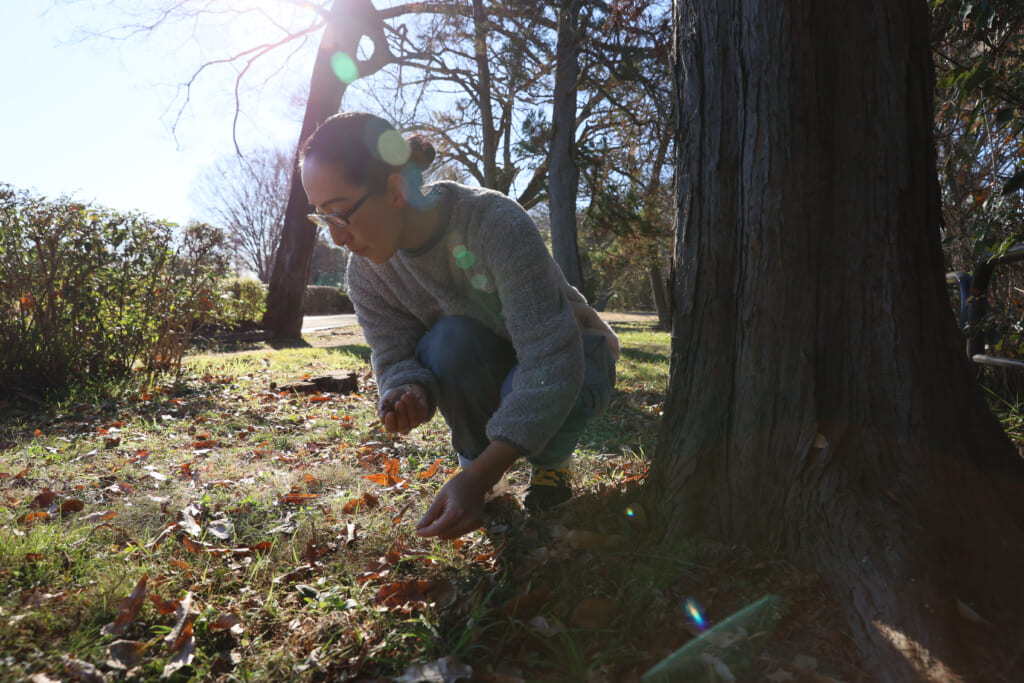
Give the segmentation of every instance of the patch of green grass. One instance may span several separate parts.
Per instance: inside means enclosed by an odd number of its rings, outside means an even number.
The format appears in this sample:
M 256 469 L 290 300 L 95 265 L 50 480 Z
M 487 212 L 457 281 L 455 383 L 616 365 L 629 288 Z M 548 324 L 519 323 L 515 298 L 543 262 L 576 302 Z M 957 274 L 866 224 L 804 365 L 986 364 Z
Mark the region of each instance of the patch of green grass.
M 307 396 L 280 392 L 275 387 L 288 380 L 347 368 L 368 378 L 368 349 L 359 343 L 332 348 L 292 347 L 190 355 L 180 379 L 147 389 L 125 385 L 112 392 L 81 392 L 69 401 L 2 418 L 0 435 L 0 636 L 9 665 L 0 679 L 66 675 L 62 656 L 69 655 L 107 670 L 110 643 L 121 638 L 148 644 L 138 674 L 155 679 L 178 651 L 162 640 L 176 625 L 176 613 L 161 608 L 192 596 L 194 659 L 182 672 L 200 678 L 314 680 L 396 676 L 413 663 L 454 655 L 480 671 L 516 670 L 524 678 L 574 680 L 637 659 L 625 646 L 612 648 L 612 628 L 593 631 L 570 624 L 572 608 L 595 587 L 625 604 L 640 600 L 645 589 L 612 577 L 580 579 L 582 565 L 571 563 L 551 529 L 583 523 L 560 517 L 532 520 L 510 499 L 490 508 L 487 527 L 453 543 L 417 538 L 413 527 L 455 466 L 446 426 L 440 415 L 405 438 L 383 434 L 377 421 L 375 385 L 368 381 L 355 396 Z M 616 391 L 607 414 L 587 430 L 578 449 L 575 505 L 604 507 L 643 477 L 646 454 L 652 452 L 668 374 L 668 335 L 638 324 L 618 327 L 623 343 Z M 144 574 L 149 579 L 136 616 L 115 634 L 102 634 Z M 552 593 L 527 615 L 509 607 L 543 576 Z M 519 462 L 508 475 L 520 497 L 528 477 L 528 465 Z M 638 629 L 644 613 L 639 602 L 622 623 Z M 618 534 L 619 512 L 584 516 L 591 527 L 603 514 Z M 579 553 L 581 561 L 593 561 L 593 553 Z M 537 640 L 550 627 L 556 635 Z
M 990 408 L 1000 421 L 1005 432 L 1024 454 L 1024 403 L 1016 396 L 1008 398 L 985 386 L 986 395 Z

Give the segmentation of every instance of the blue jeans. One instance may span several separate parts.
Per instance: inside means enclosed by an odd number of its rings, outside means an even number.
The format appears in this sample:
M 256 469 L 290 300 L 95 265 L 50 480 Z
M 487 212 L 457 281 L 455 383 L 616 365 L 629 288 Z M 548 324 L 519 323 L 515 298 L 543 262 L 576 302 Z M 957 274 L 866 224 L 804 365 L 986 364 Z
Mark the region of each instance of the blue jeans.
M 485 432 L 486 424 L 497 409 L 502 397 L 511 391 L 512 381 L 517 368 L 515 351 L 512 345 L 472 318 L 461 316 L 448 316 L 440 319 L 419 341 L 415 353 L 416 359 L 436 376 L 439 389 L 438 405 L 450 428 L 452 445 L 463 464 L 479 455 L 490 443 Z M 564 423 L 542 450 L 528 459 L 533 466 L 551 469 L 566 467 L 570 464 L 575 447 L 589 420 L 601 414 L 608 405 L 614 381 L 614 362 L 604 336 L 584 334 L 586 373 L 583 387 Z

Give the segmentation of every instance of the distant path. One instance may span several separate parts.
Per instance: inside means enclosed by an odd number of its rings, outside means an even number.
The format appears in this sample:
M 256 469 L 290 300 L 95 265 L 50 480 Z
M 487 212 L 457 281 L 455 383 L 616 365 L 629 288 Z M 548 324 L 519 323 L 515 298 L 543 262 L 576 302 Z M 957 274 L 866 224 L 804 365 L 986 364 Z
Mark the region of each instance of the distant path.
M 337 315 L 304 316 L 302 326 L 302 333 L 308 333 L 357 325 L 356 315 L 352 314 L 341 314 Z M 652 320 L 656 320 L 656 314 L 644 312 L 601 312 L 602 318 L 609 322 L 634 322 Z
M 657 314 L 654 312 L 600 312 L 599 314 L 603 320 L 609 323 L 642 322 L 657 321 Z
M 336 315 L 329 315 L 307 316 L 303 318 L 301 331 L 304 333 L 319 331 L 356 325 L 357 322 L 355 314 L 340 314 Z

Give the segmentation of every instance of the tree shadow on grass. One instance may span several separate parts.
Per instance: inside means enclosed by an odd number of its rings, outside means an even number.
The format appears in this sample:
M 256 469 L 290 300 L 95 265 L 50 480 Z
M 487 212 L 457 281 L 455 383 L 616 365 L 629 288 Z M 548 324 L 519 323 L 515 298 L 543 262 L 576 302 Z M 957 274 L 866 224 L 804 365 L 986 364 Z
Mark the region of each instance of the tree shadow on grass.
M 639 362 L 656 363 L 667 363 L 669 360 L 669 354 L 665 353 L 656 353 L 628 347 L 623 347 L 620 351 L 620 357 Z
M 608 324 L 617 332 L 661 332 L 656 317 L 652 321 L 647 320 L 633 321 L 613 321 Z
M 265 342 L 268 346 L 276 350 L 300 348 L 312 348 L 311 344 L 303 339 L 299 338 L 281 338 L 277 339 L 270 339 Z
M 371 357 L 371 348 L 366 344 L 351 344 L 347 345 L 341 345 L 327 348 L 328 351 L 344 354 L 358 358 L 368 363 Z

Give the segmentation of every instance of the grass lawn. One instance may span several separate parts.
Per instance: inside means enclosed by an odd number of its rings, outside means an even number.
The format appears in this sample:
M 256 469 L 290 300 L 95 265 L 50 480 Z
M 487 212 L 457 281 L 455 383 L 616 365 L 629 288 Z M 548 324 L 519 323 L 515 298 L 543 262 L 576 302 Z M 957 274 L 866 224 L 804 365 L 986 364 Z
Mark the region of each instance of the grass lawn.
M 815 576 L 801 573 L 769 553 L 696 541 L 687 547 L 663 548 L 647 539 L 640 485 L 655 442 L 668 375 L 669 337 L 642 322 L 616 324 L 624 345 L 612 407 L 579 443 L 574 500 L 545 515 L 529 518 L 519 504 L 528 473 L 522 464 L 510 471 L 511 493 L 489 504 L 485 526 L 454 543 L 419 539 L 413 527 L 455 465 L 440 416 L 405 438 L 382 434 L 375 418 L 376 390 L 368 367 L 368 349 L 359 338 L 323 336 L 304 348 L 255 348 L 189 356 L 182 381 L 144 392 L 126 388 L 101 401 L 84 395 L 52 407 L 5 406 L 0 414 L 0 680 L 119 680 L 368 680 L 597 681 L 637 681 L 642 673 L 699 633 L 691 608 L 699 605 L 713 623 L 769 592 L 781 595 L 788 609 L 768 648 L 746 674 L 753 680 L 810 672 L 824 680 L 851 670 L 848 650 L 829 599 Z M 345 369 L 358 373 L 360 393 L 301 395 L 277 389 L 286 380 Z

